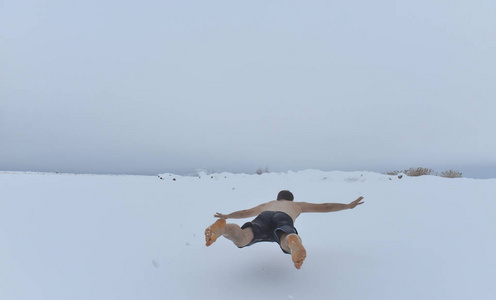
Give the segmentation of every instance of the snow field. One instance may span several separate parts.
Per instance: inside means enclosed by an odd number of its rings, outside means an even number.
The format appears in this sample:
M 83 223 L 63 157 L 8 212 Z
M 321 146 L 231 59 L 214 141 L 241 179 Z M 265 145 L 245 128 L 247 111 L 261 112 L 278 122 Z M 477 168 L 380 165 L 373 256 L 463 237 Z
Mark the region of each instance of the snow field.
M 328 172 L 308 171 L 256 175 L 221 173 L 186 177 L 164 173 L 160 177 L 53 174 L 0 173 L 0 299 L 342 299 L 491 299 L 496 293 L 494 282 L 496 275 L 496 243 L 494 236 L 496 229 L 496 180 L 452 179 L 429 176 L 401 178 L 368 172 Z M 302 214 L 295 223 L 307 251 L 307 259 L 300 270 L 294 269 L 290 256 L 282 253 L 277 244 L 263 243 L 240 249 L 222 237 L 210 247 L 205 247 L 203 232 L 214 220 L 214 212 L 226 213 L 252 207 L 275 198 L 280 189 L 289 189 L 295 194 L 295 201 L 347 203 L 363 195 L 366 203 L 352 210 L 323 214 Z M 227 220 L 241 225 L 250 219 Z

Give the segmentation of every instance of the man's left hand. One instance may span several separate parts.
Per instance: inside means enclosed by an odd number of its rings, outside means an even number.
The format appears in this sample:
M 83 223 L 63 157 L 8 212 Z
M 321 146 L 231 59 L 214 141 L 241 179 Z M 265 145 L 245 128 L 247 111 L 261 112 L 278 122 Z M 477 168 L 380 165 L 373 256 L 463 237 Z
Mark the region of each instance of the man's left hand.
M 360 205 L 364 203 L 365 202 L 361 201 L 364 197 L 363 198 L 362 196 L 348 204 L 349 208 L 352 209 L 356 207 L 358 205 Z
M 227 219 L 227 215 L 222 214 L 217 212 L 214 216 L 214 217 L 218 218 Z

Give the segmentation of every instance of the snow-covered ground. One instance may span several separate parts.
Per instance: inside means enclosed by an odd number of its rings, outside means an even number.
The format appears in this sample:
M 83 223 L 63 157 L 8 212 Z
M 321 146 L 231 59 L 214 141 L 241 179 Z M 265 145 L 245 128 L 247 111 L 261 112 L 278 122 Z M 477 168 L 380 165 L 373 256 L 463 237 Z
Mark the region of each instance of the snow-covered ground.
M 464 178 L 452 179 L 430 176 L 400 178 L 369 172 L 325 172 L 310 170 L 293 173 L 253 175 L 222 173 L 187 177 L 162 173 L 161 178 L 149 176 L 105 176 L 99 175 L 0 173 L 0 300 L 36 299 L 59 300 L 78 299 L 302 299 L 494 299 L 496 292 L 496 179 L 477 180 Z M 281 189 L 289 189 L 295 194 L 295 201 L 347 203 L 363 195 L 366 203 L 352 210 L 321 214 L 302 214 L 295 224 L 307 249 L 307 258 L 300 271 L 294 268 L 290 256 L 282 253 L 277 244 L 261 243 L 240 250 L 223 237 L 210 247 L 205 247 L 203 231 L 214 221 L 213 214 L 217 212 L 226 213 L 251 207 L 273 199 Z M 248 220 L 228 220 L 241 225 Z

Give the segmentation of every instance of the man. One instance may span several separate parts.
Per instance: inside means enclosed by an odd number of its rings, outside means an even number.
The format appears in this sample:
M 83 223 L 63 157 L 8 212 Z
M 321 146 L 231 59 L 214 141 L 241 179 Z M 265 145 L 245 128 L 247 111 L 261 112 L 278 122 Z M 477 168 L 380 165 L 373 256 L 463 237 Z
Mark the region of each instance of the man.
M 223 236 L 231 241 L 240 248 L 246 247 L 258 242 L 266 241 L 271 242 L 277 242 L 284 253 L 291 254 L 293 262 L 296 268 L 299 270 L 306 256 L 306 251 L 302 244 L 301 239 L 293 225 L 295 220 L 301 213 L 312 212 L 333 212 L 348 209 L 353 209 L 358 205 L 363 204 L 362 196 L 348 204 L 334 203 L 326 203 L 318 204 L 303 202 L 293 202 L 294 196 L 290 191 L 284 190 L 278 193 L 277 200 L 265 203 L 250 209 L 237 211 L 226 215 L 217 212 L 214 216 L 220 219 L 205 230 L 206 246 L 209 246 L 216 241 L 218 237 Z M 226 224 L 226 219 L 236 219 L 252 217 L 257 216 L 253 221 L 245 223 L 241 228 L 236 224 Z

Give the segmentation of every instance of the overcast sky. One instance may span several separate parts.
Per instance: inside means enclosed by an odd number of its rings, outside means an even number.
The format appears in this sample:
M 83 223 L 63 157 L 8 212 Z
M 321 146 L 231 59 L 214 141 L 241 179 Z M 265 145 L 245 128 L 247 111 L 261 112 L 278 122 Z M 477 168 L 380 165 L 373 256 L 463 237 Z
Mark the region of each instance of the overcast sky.
M 119 1 L 84 0 L 66 1 L 19 0 L 0 3 L 0 170 L 98 173 L 152 174 L 170 172 L 185 174 L 197 169 L 253 173 L 260 167 L 279 172 L 305 169 L 386 171 L 421 166 L 438 170 L 457 169 L 472 177 L 496 177 L 496 2 L 492 0 L 408 1 Z

